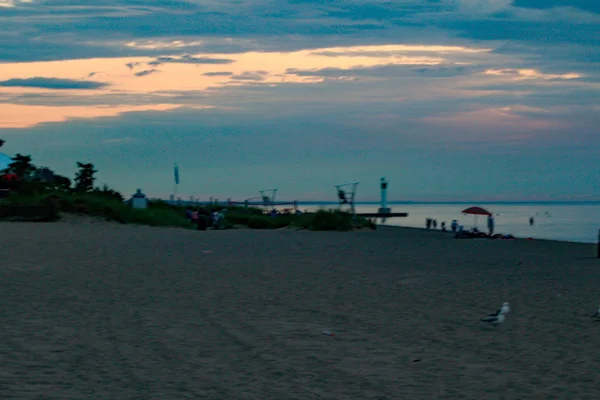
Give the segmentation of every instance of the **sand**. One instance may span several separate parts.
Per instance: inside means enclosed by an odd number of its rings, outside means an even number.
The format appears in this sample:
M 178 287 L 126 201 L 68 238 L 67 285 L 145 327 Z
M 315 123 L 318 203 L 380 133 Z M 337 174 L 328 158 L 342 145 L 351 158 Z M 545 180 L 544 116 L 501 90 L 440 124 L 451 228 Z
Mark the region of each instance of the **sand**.
M 0 398 L 5 399 L 504 399 L 600 399 L 600 324 L 589 317 L 600 301 L 600 264 L 593 245 L 538 241 L 456 240 L 445 234 L 410 229 L 390 228 L 351 233 L 330 233 L 286 230 L 272 231 L 187 231 L 74 220 L 56 223 L 0 223 L 0 239 L 4 246 L 0 262 L 1 329 L 0 333 Z M 507 299 L 513 308 L 505 324 L 497 328 L 482 324 L 478 319 L 499 307 Z M 323 336 L 323 330 L 333 331 L 337 336 Z

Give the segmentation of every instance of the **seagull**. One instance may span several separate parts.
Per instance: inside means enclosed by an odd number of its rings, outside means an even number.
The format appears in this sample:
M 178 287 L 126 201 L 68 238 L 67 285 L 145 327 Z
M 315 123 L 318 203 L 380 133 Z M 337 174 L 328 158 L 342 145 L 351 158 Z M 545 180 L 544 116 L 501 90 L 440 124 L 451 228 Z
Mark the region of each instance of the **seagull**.
M 589 316 L 592 318 L 599 318 L 600 320 L 600 305 L 594 315 Z
M 505 315 L 510 312 L 510 307 L 509 302 L 504 302 L 502 306 L 494 313 L 482 318 L 481 319 L 482 322 L 486 322 L 490 323 L 495 326 L 499 325 L 500 324 L 506 319 Z
M 505 321 L 505 314 L 499 313 L 498 315 L 494 315 L 494 314 L 481 318 L 482 323 L 483 322 L 487 322 L 491 324 L 496 327 Z
M 509 313 L 511 309 L 510 308 L 509 302 L 504 302 L 502 306 L 497 312 L 497 313 L 501 314 L 505 314 Z

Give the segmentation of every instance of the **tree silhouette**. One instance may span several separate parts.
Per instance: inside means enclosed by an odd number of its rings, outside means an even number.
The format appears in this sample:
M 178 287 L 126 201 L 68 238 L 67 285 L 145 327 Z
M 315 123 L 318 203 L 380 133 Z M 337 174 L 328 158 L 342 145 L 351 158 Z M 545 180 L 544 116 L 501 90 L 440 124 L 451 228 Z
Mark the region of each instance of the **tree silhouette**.
M 94 165 L 91 163 L 85 163 L 77 162 L 77 166 L 80 170 L 76 173 L 75 180 L 75 191 L 85 193 L 92 191 L 94 189 L 95 175 L 98 171 L 94 169 Z
M 54 180 L 53 182 L 55 187 L 60 190 L 67 191 L 70 189 L 71 185 L 71 180 L 67 177 L 55 174 L 54 176 Z
M 8 172 L 13 173 L 17 175 L 22 179 L 27 179 L 31 177 L 36 170 L 36 168 L 31 162 L 32 159 L 30 155 L 23 155 L 19 153 L 12 157 L 12 161 L 8 167 Z

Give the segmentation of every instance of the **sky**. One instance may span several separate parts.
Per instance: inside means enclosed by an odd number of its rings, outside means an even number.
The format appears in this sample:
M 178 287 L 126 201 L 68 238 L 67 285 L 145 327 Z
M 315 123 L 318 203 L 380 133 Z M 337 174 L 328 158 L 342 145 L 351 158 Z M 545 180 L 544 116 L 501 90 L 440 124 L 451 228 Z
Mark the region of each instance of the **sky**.
M 337 200 L 334 185 L 358 181 L 357 201 L 377 201 L 380 176 L 388 177 L 390 200 L 435 201 L 600 201 L 600 141 L 598 137 L 600 106 L 600 2 L 596 0 L 229 0 L 0 0 L 0 138 L 7 140 L 1 152 L 31 154 L 35 163 L 72 178 L 78 161 L 95 163 L 100 185 L 105 183 L 129 196 L 139 187 L 150 196 L 166 198 L 174 191 L 173 166 L 178 163 L 181 179 L 176 192 L 183 198 L 242 200 L 259 195 L 259 190 L 277 188 L 279 200 Z

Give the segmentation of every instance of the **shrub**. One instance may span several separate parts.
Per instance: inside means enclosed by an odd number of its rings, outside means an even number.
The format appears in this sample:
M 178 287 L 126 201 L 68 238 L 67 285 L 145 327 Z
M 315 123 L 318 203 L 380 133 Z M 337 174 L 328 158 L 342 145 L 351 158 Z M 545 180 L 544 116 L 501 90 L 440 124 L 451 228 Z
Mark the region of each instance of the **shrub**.
M 305 227 L 314 231 L 349 231 L 353 229 L 353 216 L 348 213 L 332 210 L 320 210 L 315 213 L 308 215 L 308 219 L 305 223 Z
M 82 214 L 103 217 L 107 220 L 116 221 L 123 223 L 132 223 L 156 226 L 193 227 L 183 214 L 175 210 L 168 208 L 133 209 L 127 204 L 119 201 L 105 194 L 91 193 L 83 194 L 65 193 L 57 192 L 40 196 L 33 196 L 29 197 L 20 195 L 8 197 L 8 201 L 13 204 L 35 204 L 50 203 L 54 205 L 56 209 L 62 212 Z

